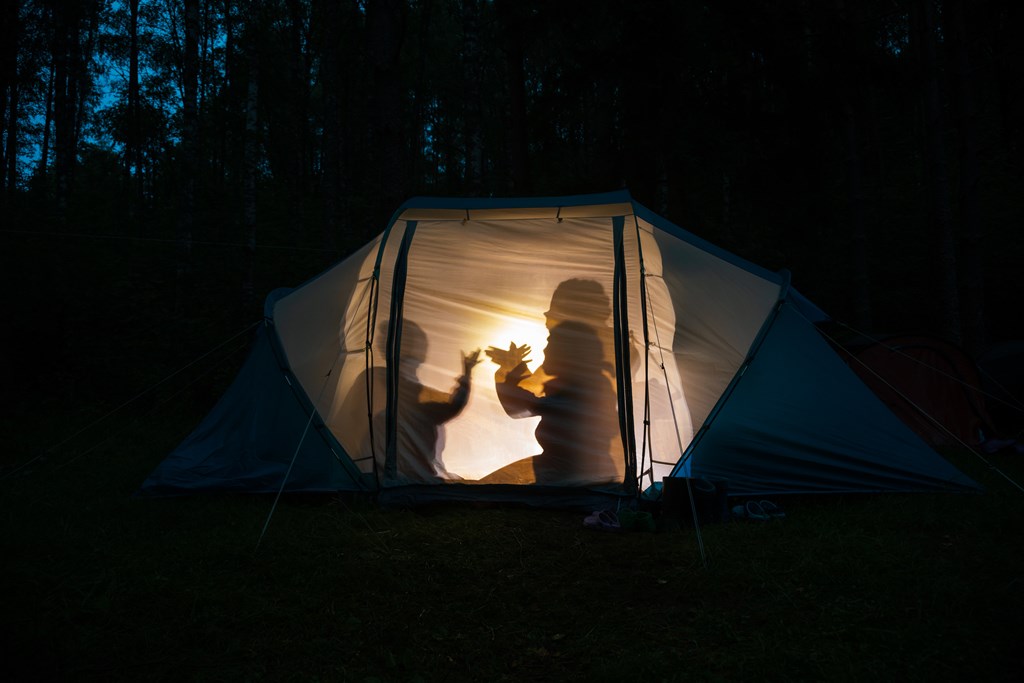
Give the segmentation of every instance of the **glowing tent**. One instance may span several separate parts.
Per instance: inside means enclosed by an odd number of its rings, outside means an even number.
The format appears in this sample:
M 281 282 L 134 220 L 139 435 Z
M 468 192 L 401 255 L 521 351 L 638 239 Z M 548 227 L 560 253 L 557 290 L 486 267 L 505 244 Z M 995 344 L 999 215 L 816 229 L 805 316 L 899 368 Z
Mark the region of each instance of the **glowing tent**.
M 265 305 L 265 323 L 239 376 L 207 418 L 143 483 L 141 494 L 164 495 L 203 491 L 368 491 L 393 500 L 467 499 L 573 503 L 653 491 L 668 475 L 727 480 L 729 492 L 738 495 L 833 492 L 964 490 L 978 487 L 928 446 L 863 385 L 816 330 L 823 313 L 789 286 L 788 275 L 759 268 L 681 229 L 636 203 L 626 191 L 607 194 L 537 199 L 412 199 L 401 207 L 378 239 L 302 286 L 273 292 Z

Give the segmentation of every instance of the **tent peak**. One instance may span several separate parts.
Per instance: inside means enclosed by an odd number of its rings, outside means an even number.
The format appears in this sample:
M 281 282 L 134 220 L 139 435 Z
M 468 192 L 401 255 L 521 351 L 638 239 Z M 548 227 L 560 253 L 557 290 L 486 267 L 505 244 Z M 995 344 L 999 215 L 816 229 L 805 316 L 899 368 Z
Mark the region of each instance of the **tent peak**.
M 434 196 L 416 196 L 409 199 L 399 208 L 399 213 L 411 208 L 452 209 L 470 210 L 491 209 L 550 208 L 633 203 L 633 198 L 626 189 L 601 193 L 557 196 L 499 197 L 456 197 Z
M 422 196 L 412 198 L 405 202 L 394 215 L 393 220 L 498 220 L 587 218 L 632 215 L 635 211 L 635 204 L 627 190 L 605 193 L 564 196 L 536 197 L 436 197 Z

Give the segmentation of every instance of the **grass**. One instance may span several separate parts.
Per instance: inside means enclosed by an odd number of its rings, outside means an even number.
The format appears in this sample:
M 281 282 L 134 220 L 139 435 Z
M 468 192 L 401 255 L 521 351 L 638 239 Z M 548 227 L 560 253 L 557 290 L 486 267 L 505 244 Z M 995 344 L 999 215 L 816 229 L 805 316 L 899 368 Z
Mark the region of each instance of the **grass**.
M 583 529 L 579 511 L 457 506 L 381 510 L 368 501 L 284 498 L 258 550 L 256 543 L 273 501 L 265 497 L 224 496 L 162 500 L 133 500 L 132 491 L 211 406 L 244 358 L 244 346 L 227 348 L 121 409 L 122 403 L 239 331 L 254 315 L 224 316 L 236 291 L 223 282 L 214 257 L 196 263 L 199 296 L 187 306 L 175 306 L 172 263 L 120 242 L 60 244 L 19 237 L 0 251 L 8 290 L 35 294 L 14 299 L 10 377 L 0 390 L 10 401 L 0 413 L 0 580 L 0 681 L 450 681 L 1017 680 L 1024 667 L 1023 494 L 974 460 L 956 460 L 990 489 L 986 495 L 895 495 L 785 500 L 787 520 L 768 523 L 731 522 L 702 529 L 710 567 L 703 567 L 693 529 L 611 535 Z M 1024 458 L 992 455 L 992 463 L 1024 482 Z
M 224 496 L 162 500 L 133 500 L 131 492 L 187 427 L 186 416 L 171 416 L 161 433 L 141 419 L 81 457 L 69 452 L 21 471 L 2 482 L 3 618 L 6 680 L 307 681 L 593 680 L 1012 680 L 1022 669 L 1024 520 L 1020 495 L 994 478 L 986 495 L 896 495 L 789 500 L 787 519 L 771 523 L 731 522 L 702 529 L 710 567 L 703 569 L 693 529 L 615 534 L 586 530 L 579 511 L 457 506 L 382 510 L 366 500 L 284 498 L 258 549 L 257 540 L 272 503 L 267 497 Z M 1020 480 L 1024 462 L 994 455 L 995 463 Z M 20 432 L 46 433 L 46 425 L 20 425 Z

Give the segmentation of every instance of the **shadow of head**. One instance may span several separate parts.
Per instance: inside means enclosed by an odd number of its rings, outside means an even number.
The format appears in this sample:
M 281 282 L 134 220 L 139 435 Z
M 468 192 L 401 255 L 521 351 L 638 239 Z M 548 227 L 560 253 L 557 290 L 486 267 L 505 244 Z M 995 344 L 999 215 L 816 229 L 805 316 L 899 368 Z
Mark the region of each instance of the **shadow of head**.
M 544 313 L 549 330 L 563 322 L 571 320 L 585 322 L 596 329 L 606 326 L 611 313 L 610 301 L 600 283 L 587 279 L 574 278 L 561 282 L 553 293 L 549 309 Z

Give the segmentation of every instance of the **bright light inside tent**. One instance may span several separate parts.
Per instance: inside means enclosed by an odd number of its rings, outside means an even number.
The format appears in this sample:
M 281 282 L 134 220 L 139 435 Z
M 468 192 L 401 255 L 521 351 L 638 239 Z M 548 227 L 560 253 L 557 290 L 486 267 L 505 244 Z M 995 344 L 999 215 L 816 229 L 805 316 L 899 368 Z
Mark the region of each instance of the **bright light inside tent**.
M 502 325 L 492 333 L 488 335 L 488 339 L 494 340 L 487 345 L 507 350 L 511 342 L 519 346 L 527 345 L 531 348 L 527 358 L 529 368 L 534 371 L 543 364 L 544 353 L 549 332 L 544 324 L 537 322 L 518 319 L 502 321 Z
M 687 370 L 687 389 L 695 394 L 696 415 L 703 420 L 721 392 L 703 386 L 723 374 L 715 356 L 702 355 L 703 345 L 685 354 L 674 349 L 684 327 L 662 269 L 661 246 L 650 226 L 638 232 L 647 271 L 645 302 L 640 300 L 637 279 L 615 294 L 608 256 L 614 244 L 609 221 L 599 217 L 566 220 L 554 229 L 550 218 L 515 220 L 474 220 L 470 227 L 458 220 L 424 218 L 416 226 L 414 246 L 409 250 L 401 304 L 403 327 L 401 354 L 419 364 L 401 377 L 423 387 L 416 396 L 398 396 L 398 421 L 387 424 L 387 328 L 397 257 L 406 223 L 399 222 L 387 242 L 367 245 L 362 260 L 310 284 L 302 297 L 283 300 L 292 303 L 294 324 L 281 333 L 292 365 L 307 389 L 317 396 L 333 363 L 341 367 L 328 375 L 336 385 L 330 400 L 328 424 L 354 462 L 367 474 L 383 456 L 386 437 L 394 439 L 401 475 L 383 485 L 444 482 L 431 476 L 429 463 L 436 463 L 439 471 L 475 483 L 512 464 L 544 453 L 536 437 L 543 411 L 505 410 L 495 382 L 498 365 L 485 354 L 490 346 L 507 352 L 510 344 L 529 345 L 528 366 L 533 375 L 518 385 L 540 395 L 549 376 L 541 371 L 543 364 L 563 360 L 560 385 L 574 380 L 564 369 L 579 366 L 595 369 L 599 366 L 582 353 L 590 346 L 575 339 L 560 358 L 549 349 L 545 310 L 561 321 L 577 320 L 595 328 L 605 351 L 600 367 L 613 400 L 624 387 L 613 370 L 614 340 L 610 300 L 627 296 L 628 319 L 623 321 L 636 336 L 649 323 L 654 354 L 644 366 L 644 348 L 636 341 L 631 349 L 633 412 L 638 460 L 642 459 L 646 485 L 670 472 L 692 435 L 690 396 L 683 393 L 682 372 Z M 564 427 L 586 435 L 591 423 L 610 433 L 609 457 L 622 458 L 617 412 Z M 438 420 L 422 398 L 451 396 L 461 385 L 470 389 L 458 414 Z M 685 307 L 711 311 L 692 320 L 733 321 L 731 311 L 717 311 L 718 300 L 695 296 Z M 322 317 L 336 293 L 372 282 L 377 268 L 380 280 L 354 290 L 342 314 Z M 370 294 L 379 298 L 371 354 L 364 349 Z M 321 323 L 342 334 L 338 345 L 313 346 Z M 467 385 L 460 382 L 465 355 L 482 352 Z M 634 267 L 640 249 L 626 244 L 627 267 Z M 668 253 L 676 262 L 689 263 L 690 251 Z M 367 360 L 372 364 L 373 392 L 366 392 Z M 546 424 L 558 432 L 559 416 Z M 688 332 L 686 339 L 700 341 L 700 335 Z M 413 325 L 420 327 L 421 337 L 416 339 Z M 603 386 L 587 395 L 603 394 Z
M 484 353 L 491 346 L 507 350 L 510 343 L 529 345 L 528 366 L 534 372 L 542 365 L 548 332 L 542 317 L 535 316 L 530 318 L 507 314 L 480 322 L 465 338 L 464 347 L 466 351 L 481 348 L 481 364 L 473 374 L 472 389 L 466 409 L 458 416 L 446 424 L 442 458 L 447 471 L 469 480 L 478 480 L 513 461 L 539 454 L 541 449 L 535 438 L 535 431 L 540 420 L 538 416 L 514 419 L 505 413 L 496 394 L 493 374 L 498 366 Z

